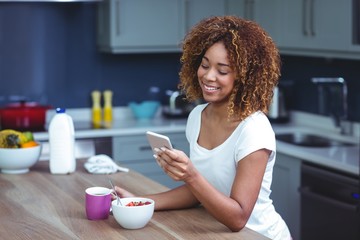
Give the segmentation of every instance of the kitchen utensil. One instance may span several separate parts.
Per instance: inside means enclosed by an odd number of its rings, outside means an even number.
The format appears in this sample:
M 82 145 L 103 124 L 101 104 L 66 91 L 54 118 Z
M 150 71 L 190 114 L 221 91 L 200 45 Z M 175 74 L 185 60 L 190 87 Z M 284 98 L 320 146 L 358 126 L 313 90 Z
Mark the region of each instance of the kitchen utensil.
M 112 100 L 113 92 L 110 90 L 106 90 L 103 92 L 104 102 L 104 107 L 103 112 L 104 116 L 103 118 L 104 122 L 104 126 L 108 128 L 111 127 L 113 119 L 112 104 Z
M 107 219 L 109 215 L 111 206 L 111 190 L 107 188 L 101 187 L 90 187 L 85 190 L 85 207 L 87 218 L 90 220 L 96 220 Z
M 9 104 L 3 108 L 0 109 L 0 125 L 1 129 L 13 129 L 21 131 L 39 131 L 44 130 L 45 126 L 46 116 L 46 111 L 52 108 L 50 106 L 43 106 L 37 103 L 33 102 L 27 102 L 21 101 L 21 102 Z
M 109 177 L 109 182 L 116 196 L 117 200 L 117 205 L 120 205 L 118 204 L 122 205 L 122 204 L 118 195 L 116 191 L 115 192 L 115 188 L 110 178 Z
M 130 229 L 137 229 L 142 228 L 149 222 L 153 215 L 155 202 L 151 199 L 138 197 L 132 197 L 128 198 L 121 198 L 122 205 L 117 205 L 113 199 L 112 204 L 112 209 L 113 215 L 115 219 L 123 228 Z M 146 204 L 139 206 L 126 206 L 131 202 L 135 203 L 139 202 L 146 203 Z
M 283 89 L 277 86 L 276 86 L 273 91 L 274 91 L 273 99 L 271 104 L 269 108 L 268 117 L 270 121 L 280 123 L 284 123 L 288 121 L 289 117 L 286 104 L 285 103 L 285 98 L 284 94 Z
M 156 114 L 158 109 L 160 106 L 160 102 L 158 101 L 144 101 L 140 103 L 132 102 L 129 103 L 129 106 L 132 111 L 134 115 L 137 119 L 152 119 L 155 115 Z
M 92 123 L 94 128 L 100 128 L 101 126 L 102 119 L 101 104 L 100 106 L 101 99 L 101 95 L 100 91 L 96 90 L 95 90 L 91 92 L 92 102 Z
M 26 148 L 0 148 L 0 168 L 2 173 L 13 174 L 17 174 L 29 172 L 29 168 L 36 164 L 38 162 L 41 152 L 42 145 L 39 142 L 37 146 Z
M 199 101 L 195 102 L 189 102 L 185 99 L 185 95 L 178 91 L 174 91 L 168 90 L 167 89 L 166 94 L 168 97 L 168 105 L 165 105 L 162 109 L 162 113 L 165 117 L 170 118 L 186 118 L 194 107 L 202 102 Z

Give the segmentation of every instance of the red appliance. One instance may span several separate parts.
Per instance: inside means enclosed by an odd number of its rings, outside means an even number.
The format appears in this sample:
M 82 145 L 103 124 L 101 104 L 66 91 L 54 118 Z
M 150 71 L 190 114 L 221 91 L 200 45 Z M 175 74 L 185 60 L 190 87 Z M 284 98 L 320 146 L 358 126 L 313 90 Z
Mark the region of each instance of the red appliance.
M 20 131 L 40 131 L 45 129 L 46 111 L 52 107 L 50 106 L 43 106 L 35 102 L 19 102 L 17 103 L 13 103 L 9 104 L 3 108 L 0 109 L 0 129 L 12 129 Z

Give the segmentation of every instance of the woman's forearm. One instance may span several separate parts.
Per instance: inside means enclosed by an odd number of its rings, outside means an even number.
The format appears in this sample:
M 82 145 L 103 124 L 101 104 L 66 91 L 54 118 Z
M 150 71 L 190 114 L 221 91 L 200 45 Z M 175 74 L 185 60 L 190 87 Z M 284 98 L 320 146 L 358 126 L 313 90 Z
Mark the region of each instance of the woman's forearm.
M 181 209 L 188 208 L 196 206 L 199 202 L 195 197 L 184 184 L 182 186 L 172 189 L 168 191 L 155 194 L 148 195 L 144 196 L 150 198 L 155 201 L 155 210 L 158 211 L 162 210 Z
M 247 221 L 248 216 L 240 204 L 233 199 L 226 196 L 217 190 L 210 184 L 200 175 L 197 175 L 195 181 L 187 184 L 188 188 L 191 189 L 192 193 L 196 196 L 204 207 L 213 217 L 233 231 L 238 231 L 242 229 L 245 225 Z

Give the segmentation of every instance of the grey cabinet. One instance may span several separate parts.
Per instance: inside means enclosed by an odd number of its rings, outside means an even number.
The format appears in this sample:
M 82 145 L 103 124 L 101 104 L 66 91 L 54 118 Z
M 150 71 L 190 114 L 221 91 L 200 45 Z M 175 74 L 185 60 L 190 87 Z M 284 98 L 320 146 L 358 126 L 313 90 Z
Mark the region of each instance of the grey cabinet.
M 353 0 L 274 0 L 270 1 L 266 0 L 247 0 L 252 2 L 251 4 L 249 18 L 259 23 L 269 33 L 276 43 L 282 54 L 323 57 L 353 58 L 360 59 L 360 45 L 354 42 L 354 31 L 356 14 L 353 10 Z
M 201 19 L 209 16 L 231 14 L 239 15 L 243 14 L 244 1 L 232 0 L 135 0 L 105 0 L 98 5 L 97 18 L 97 43 L 99 51 L 115 53 L 135 53 L 158 52 L 180 52 L 180 44 L 188 30 Z
M 271 198 L 276 210 L 282 217 L 286 222 L 291 232 L 293 239 L 300 239 L 300 194 L 298 190 L 300 186 L 301 182 L 301 160 L 285 154 L 277 153 L 275 165 L 273 171 L 273 179 L 271 187 L 272 189 Z
M 246 8 L 248 0 L 185 0 L 186 4 L 185 5 L 185 28 L 187 32 L 190 28 L 201 20 L 206 17 L 213 16 L 234 15 L 241 16 L 246 15 Z
M 282 4 L 283 0 L 245 0 L 244 7 L 245 11 L 244 14 L 244 18 L 252 20 L 260 24 L 278 45 L 279 45 L 281 39 L 282 29 L 281 25 L 283 24 L 283 13 Z
M 321 51 L 322 50 L 347 51 L 352 43 L 352 0 L 303 0 L 301 1 L 286 1 L 288 6 L 288 11 L 284 11 L 284 20 L 289 19 L 283 24 L 284 38 L 282 45 L 283 48 L 298 48 Z
M 156 52 L 178 51 L 180 42 L 183 37 L 185 32 L 184 25 L 184 10 L 185 4 L 183 0 L 138 0 L 134 1 L 130 0 L 104 0 L 98 7 L 98 16 L 97 43 L 100 51 L 116 53 Z
M 355 28 L 357 16 L 353 8 L 353 0 L 225 0 L 123 0 L 105 0 L 98 4 L 97 33 L 97 43 L 99 51 L 114 53 L 178 52 L 180 52 L 180 45 L 185 35 L 191 27 L 205 17 L 216 15 L 235 15 L 256 21 L 270 34 L 283 54 L 306 56 L 347 58 L 360 59 L 360 43 L 354 43 Z
M 113 153 L 113 159 L 118 162 L 118 164 L 122 166 L 127 167 L 140 173 L 170 188 L 178 186 L 182 184 L 182 182 L 177 182 L 168 177 L 158 165 L 156 161 L 153 157 L 153 154 L 144 132 L 144 134 L 138 135 L 123 136 L 113 137 L 112 145 Z M 187 155 L 189 152 L 189 147 L 184 133 L 170 133 L 172 134 L 165 133 L 170 138 L 174 148 L 184 151 Z

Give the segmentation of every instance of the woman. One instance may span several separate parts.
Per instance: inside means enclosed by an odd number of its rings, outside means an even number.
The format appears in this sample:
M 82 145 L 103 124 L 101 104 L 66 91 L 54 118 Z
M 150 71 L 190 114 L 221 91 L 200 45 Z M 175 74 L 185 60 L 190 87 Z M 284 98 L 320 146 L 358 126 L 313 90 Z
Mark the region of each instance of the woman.
M 165 192 L 146 196 L 155 200 L 157 210 L 190 208 L 201 204 L 208 212 L 232 231 L 239 231 L 246 226 L 272 239 L 291 239 L 289 231 L 284 221 L 275 210 L 269 197 L 276 152 L 274 132 L 265 114 L 272 99 L 274 87 L 277 83 L 280 75 L 280 60 L 277 48 L 270 37 L 256 23 L 231 16 L 205 18 L 189 32 L 184 41 L 179 86 L 190 101 L 201 98 L 208 103 L 197 106 L 189 115 L 186 130 L 186 136 L 190 145 L 190 156 L 179 150 L 160 149 L 154 157 L 165 172 L 174 180 L 185 182 L 182 186 Z M 134 195 L 116 186 L 117 193 L 124 197 Z

